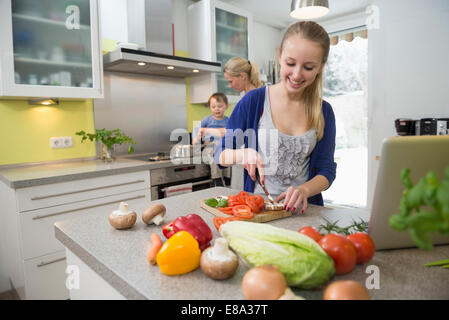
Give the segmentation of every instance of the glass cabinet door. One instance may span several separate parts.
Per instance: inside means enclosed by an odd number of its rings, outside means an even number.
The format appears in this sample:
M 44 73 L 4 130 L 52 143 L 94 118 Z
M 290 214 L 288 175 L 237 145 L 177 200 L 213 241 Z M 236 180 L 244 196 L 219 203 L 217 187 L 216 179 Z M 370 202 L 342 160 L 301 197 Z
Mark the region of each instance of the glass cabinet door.
M 217 61 L 221 61 L 223 67 L 229 59 L 237 56 L 248 60 L 248 20 L 246 17 L 231 13 L 215 7 L 216 35 L 216 47 Z M 223 75 L 223 73 L 217 74 L 217 90 L 228 95 L 238 96 L 239 94 L 233 89 L 229 88 L 228 84 Z
M 91 39 L 90 0 L 12 0 L 12 21 L 14 68 L 14 78 L 15 84 L 67 87 L 93 87 L 93 73 Z

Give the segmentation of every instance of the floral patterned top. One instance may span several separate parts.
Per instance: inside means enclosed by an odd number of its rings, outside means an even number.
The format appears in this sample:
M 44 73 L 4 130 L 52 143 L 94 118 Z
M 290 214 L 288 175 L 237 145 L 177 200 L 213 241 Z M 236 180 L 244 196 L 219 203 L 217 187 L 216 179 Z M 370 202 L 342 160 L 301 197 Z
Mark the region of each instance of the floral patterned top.
M 308 178 L 310 156 L 317 142 L 317 132 L 315 128 L 312 128 L 304 134 L 299 136 L 290 136 L 281 132 L 275 128 L 272 120 L 268 89 L 267 85 L 265 94 L 264 111 L 259 123 L 258 133 L 259 147 L 259 152 L 265 161 L 265 184 L 272 197 L 277 196 L 286 190 L 289 186 L 298 186 L 306 182 Z M 256 184 L 254 192 L 264 194 L 260 185 Z

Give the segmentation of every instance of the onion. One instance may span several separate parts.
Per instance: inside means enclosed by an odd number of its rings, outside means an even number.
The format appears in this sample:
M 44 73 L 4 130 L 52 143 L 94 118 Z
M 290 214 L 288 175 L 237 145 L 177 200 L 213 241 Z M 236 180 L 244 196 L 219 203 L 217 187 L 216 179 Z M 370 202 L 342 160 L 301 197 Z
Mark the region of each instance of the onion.
M 287 288 L 287 282 L 284 276 L 277 267 L 270 265 L 264 265 L 250 269 L 244 276 L 242 280 L 242 290 L 246 299 L 251 300 L 276 300 L 283 296 Z

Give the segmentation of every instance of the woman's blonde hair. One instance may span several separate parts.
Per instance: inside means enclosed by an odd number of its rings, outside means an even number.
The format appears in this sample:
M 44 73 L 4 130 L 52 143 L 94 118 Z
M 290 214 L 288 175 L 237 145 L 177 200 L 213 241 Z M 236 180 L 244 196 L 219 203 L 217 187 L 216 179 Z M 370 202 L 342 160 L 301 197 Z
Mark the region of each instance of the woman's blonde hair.
M 323 51 L 322 61 L 322 69 L 317 75 L 313 83 L 304 89 L 303 97 L 306 109 L 306 115 L 309 121 L 309 126 L 317 129 L 318 140 L 322 139 L 324 132 L 324 117 L 322 111 L 323 79 L 323 70 L 329 54 L 330 46 L 330 38 L 324 28 L 318 24 L 312 21 L 302 21 L 292 24 L 286 31 L 281 42 L 280 53 L 282 52 L 285 41 L 292 36 L 297 35 L 304 37 L 306 39 L 319 43 Z
M 259 69 L 258 65 L 254 62 L 250 62 L 249 60 L 244 59 L 240 57 L 233 57 L 227 61 L 222 71 L 233 77 L 240 76 L 241 73 L 246 73 L 248 76 L 248 80 L 251 84 L 257 88 L 264 86 L 262 82 L 259 78 Z

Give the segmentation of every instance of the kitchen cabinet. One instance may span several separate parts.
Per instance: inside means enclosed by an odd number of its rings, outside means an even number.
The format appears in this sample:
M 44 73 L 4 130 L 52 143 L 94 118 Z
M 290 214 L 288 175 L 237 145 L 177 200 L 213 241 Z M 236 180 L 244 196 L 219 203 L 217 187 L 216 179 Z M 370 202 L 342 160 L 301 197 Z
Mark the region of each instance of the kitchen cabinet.
M 2 31 L 0 35 L 0 96 L 7 97 L 46 97 L 83 99 L 88 98 L 103 98 L 103 72 L 99 26 L 98 0 L 63 0 L 59 1 L 49 0 L 36 1 L 30 0 L 5 0 L 0 2 L 0 27 Z
M 253 60 L 253 47 L 252 43 L 253 37 L 253 14 L 216 0 L 203 0 L 193 4 L 188 7 L 188 32 L 189 54 L 192 58 L 214 61 L 220 61 L 223 67 L 230 58 L 235 56 L 239 56 L 246 59 Z M 228 97 L 229 102 L 234 103 L 240 99 L 240 94 L 233 89 L 229 88 L 227 83 L 222 73 L 189 78 L 189 94 L 191 103 L 205 103 L 212 93 L 221 92 L 225 93 Z
M 150 202 L 150 179 L 149 170 L 71 181 L 14 189 L 0 182 L 0 200 L 2 204 L 2 220 L 6 251 L 7 271 L 10 276 L 11 282 L 21 299 L 69 299 L 69 292 L 65 284 L 67 266 L 64 247 L 54 236 L 54 224 L 57 222 L 90 215 L 96 212 L 103 212 L 104 220 L 107 225 L 110 212 L 117 209 L 120 202 L 127 202 L 131 208 L 140 213 Z M 91 234 L 94 239 L 96 234 Z

